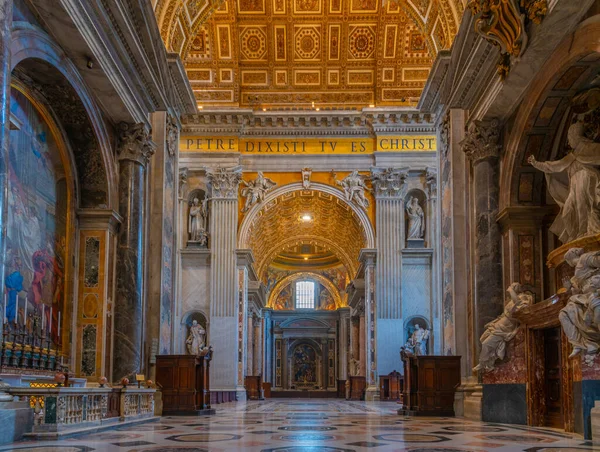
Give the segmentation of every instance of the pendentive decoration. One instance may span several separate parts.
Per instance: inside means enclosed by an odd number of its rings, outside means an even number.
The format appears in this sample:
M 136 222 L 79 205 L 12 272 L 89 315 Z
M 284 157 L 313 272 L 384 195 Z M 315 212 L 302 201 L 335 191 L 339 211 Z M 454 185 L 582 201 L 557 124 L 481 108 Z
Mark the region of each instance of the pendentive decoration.
M 506 351 L 506 344 L 512 340 L 516 335 L 520 326 L 520 322 L 514 318 L 514 314 L 526 307 L 533 305 L 533 299 L 532 295 L 524 291 L 522 287 L 519 283 L 512 283 L 507 290 L 508 298 L 505 304 L 503 313 L 485 326 L 485 331 L 480 338 L 481 346 L 481 350 L 478 365 L 472 369 L 476 372 L 479 371 L 488 372 L 494 369 L 496 361 L 504 359 Z
M 355 170 L 342 180 L 337 180 L 334 173 L 333 175 L 336 185 L 341 187 L 345 195 L 346 202 L 353 202 L 366 210 L 368 209 L 370 204 L 364 193 L 372 190 L 366 186 L 365 182 L 366 178 L 358 174 L 358 170 Z
M 237 199 L 237 191 L 241 180 L 242 174 L 241 167 L 230 168 L 218 167 L 214 170 L 207 170 L 207 177 L 212 188 L 212 198 L 225 199 Z
M 511 57 L 518 57 L 522 55 L 526 48 L 528 37 L 525 29 L 526 19 L 539 24 L 547 12 L 547 0 L 472 0 L 468 5 L 475 19 L 475 31 L 485 39 L 500 48 L 501 58 L 498 64 L 498 73 L 503 81 L 510 71 Z
M 252 181 L 246 181 L 242 180 L 241 182 L 245 187 L 241 189 L 241 196 L 245 198 L 245 204 L 242 210 L 244 213 L 250 210 L 253 205 L 263 202 L 266 194 L 278 184 L 263 175 L 262 171 L 259 171 L 257 177 Z
M 465 137 L 460 143 L 460 145 L 468 158 L 472 161 L 474 165 L 486 159 L 493 158 L 499 158 L 501 149 L 501 145 L 499 144 L 500 138 L 499 122 L 495 119 L 488 123 L 480 121 L 476 121 Z

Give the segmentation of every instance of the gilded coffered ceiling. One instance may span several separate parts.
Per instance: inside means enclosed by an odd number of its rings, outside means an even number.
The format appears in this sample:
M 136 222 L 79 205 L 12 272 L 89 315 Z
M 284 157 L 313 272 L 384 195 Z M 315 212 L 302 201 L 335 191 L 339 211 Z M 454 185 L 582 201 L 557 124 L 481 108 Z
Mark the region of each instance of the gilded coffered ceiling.
M 401 0 L 395 1 L 363 0 L 158 0 L 155 9 L 162 36 L 168 49 L 181 55 L 199 106 L 250 107 L 255 109 L 320 108 L 344 109 L 391 105 L 416 105 L 435 57 L 440 50 L 449 48 L 457 32 L 459 20 L 464 9 L 462 0 Z
M 333 256 L 347 268 L 350 274 L 354 275 L 357 269 L 360 250 L 366 246 L 365 234 L 359 221 L 350 207 L 339 199 L 329 194 L 313 190 L 303 190 L 284 194 L 265 204 L 251 224 L 249 232 L 250 240 L 248 244 L 256 260 L 255 267 L 260 279 L 265 280 L 268 266 L 281 257 L 282 253 L 287 253 L 291 250 L 300 248 L 304 245 L 309 245 L 319 250 L 320 254 Z

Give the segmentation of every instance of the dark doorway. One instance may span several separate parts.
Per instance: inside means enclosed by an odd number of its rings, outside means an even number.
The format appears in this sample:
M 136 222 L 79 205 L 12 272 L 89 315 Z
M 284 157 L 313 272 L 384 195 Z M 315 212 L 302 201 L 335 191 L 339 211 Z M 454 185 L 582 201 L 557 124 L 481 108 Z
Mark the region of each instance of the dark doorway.
M 546 406 L 546 414 L 543 421 L 544 426 L 558 428 L 564 428 L 562 408 L 562 385 L 561 381 L 562 377 L 561 346 L 561 332 L 560 327 L 556 327 L 543 330 L 544 346 L 544 391 Z

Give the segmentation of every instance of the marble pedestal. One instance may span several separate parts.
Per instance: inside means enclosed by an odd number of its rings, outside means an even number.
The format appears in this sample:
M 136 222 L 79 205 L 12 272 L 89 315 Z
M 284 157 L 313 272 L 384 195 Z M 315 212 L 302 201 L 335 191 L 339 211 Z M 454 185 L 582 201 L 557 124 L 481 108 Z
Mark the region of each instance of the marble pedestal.
M 413 249 L 416 248 L 425 248 L 425 243 L 424 239 L 407 239 L 407 248 Z
M 0 424 L 3 428 L 0 428 L 0 444 L 5 444 L 21 440 L 24 434 L 32 431 L 33 427 L 33 419 L 34 413 L 27 402 L 0 402 Z
M 477 421 L 481 421 L 482 417 L 483 397 L 483 385 L 469 385 L 469 387 L 465 388 L 464 394 L 463 405 L 463 414 L 466 419 Z

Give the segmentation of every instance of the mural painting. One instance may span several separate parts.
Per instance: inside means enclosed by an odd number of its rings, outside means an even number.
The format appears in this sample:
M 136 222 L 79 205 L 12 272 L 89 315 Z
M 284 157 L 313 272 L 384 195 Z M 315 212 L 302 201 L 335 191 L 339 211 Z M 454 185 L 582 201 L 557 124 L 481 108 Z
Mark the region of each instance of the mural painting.
M 7 303 L 6 314 L 9 321 L 15 321 L 16 315 L 20 324 L 26 316 L 29 327 L 40 326 L 39 322 L 51 330 L 52 342 L 58 343 L 58 326 L 65 294 L 65 266 L 67 235 L 68 199 L 67 178 L 59 149 L 48 124 L 25 95 L 14 88 L 11 94 L 11 115 L 20 122 L 20 130 L 11 130 L 8 173 L 9 181 L 7 228 L 7 265 L 5 278 Z M 36 325 L 31 324 L 35 318 Z

